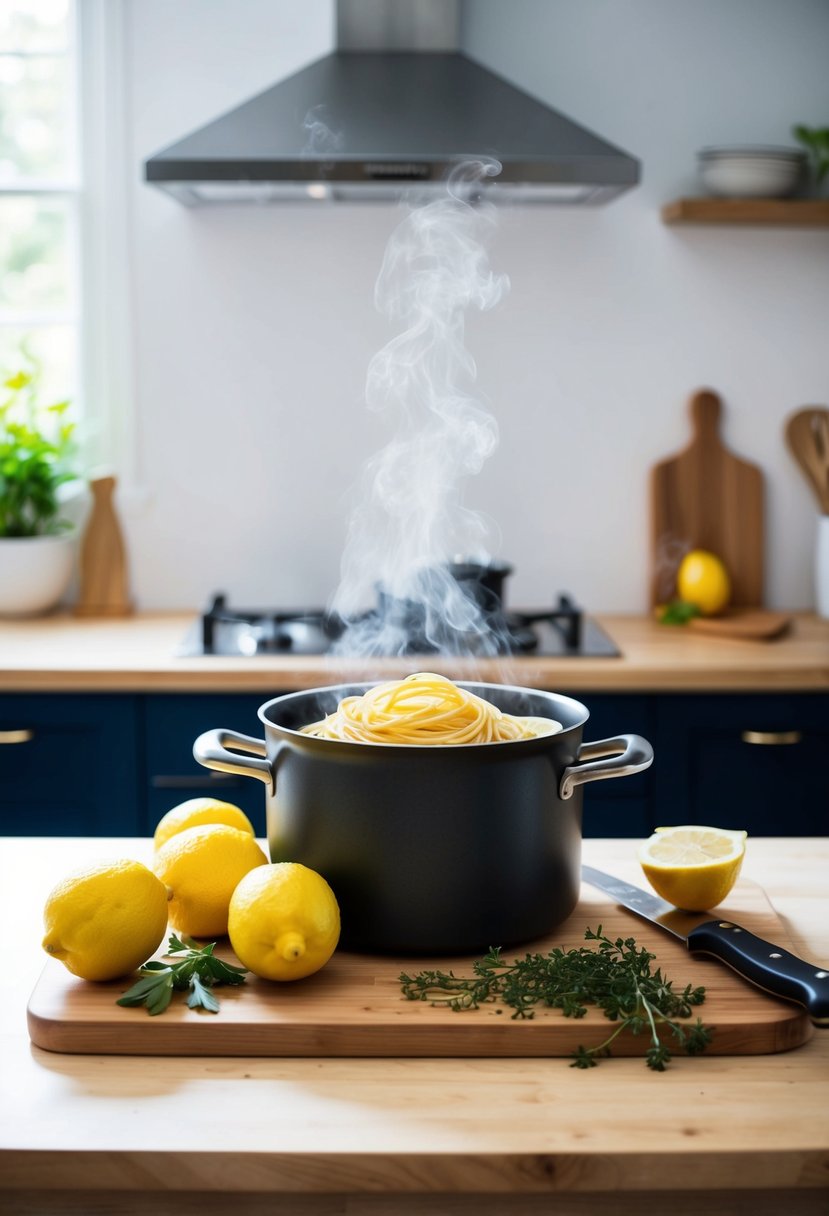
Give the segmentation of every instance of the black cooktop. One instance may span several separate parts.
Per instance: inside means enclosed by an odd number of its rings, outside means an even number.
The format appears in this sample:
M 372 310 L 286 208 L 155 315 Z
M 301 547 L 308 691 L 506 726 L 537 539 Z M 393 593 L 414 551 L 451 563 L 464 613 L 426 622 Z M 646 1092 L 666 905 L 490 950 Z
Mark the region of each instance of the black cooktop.
M 295 610 L 242 610 L 229 607 L 226 594 L 216 594 L 202 616 L 194 623 L 177 652 L 180 656 L 237 656 L 349 654 L 349 637 L 343 621 L 321 609 Z M 621 654 L 608 634 L 566 594 L 561 592 L 549 608 L 526 610 L 493 609 L 491 631 L 479 643 L 465 636 L 457 646 L 430 644 L 413 626 L 404 645 L 395 647 L 394 654 L 454 653 L 491 658 L 493 654 L 574 657 L 617 657 Z M 373 612 L 368 612 L 357 624 L 372 625 Z M 379 658 L 383 652 L 375 649 L 371 655 Z

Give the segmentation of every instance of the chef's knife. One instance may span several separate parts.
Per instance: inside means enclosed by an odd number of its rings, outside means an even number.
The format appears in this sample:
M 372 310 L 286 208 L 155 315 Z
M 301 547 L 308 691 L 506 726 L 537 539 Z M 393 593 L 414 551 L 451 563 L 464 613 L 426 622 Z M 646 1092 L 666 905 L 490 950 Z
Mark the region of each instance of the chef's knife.
M 829 1028 L 829 968 L 820 968 L 753 934 L 739 925 L 727 920 L 705 918 L 707 914 L 686 913 L 651 893 L 585 864 L 582 868 L 582 879 L 607 894 L 617 903 L 674 935 L 686 944 L 689 952 L 710 954 L 731 967 L 742 977 L 770 993 L 804 1006 L 815 1026 Z

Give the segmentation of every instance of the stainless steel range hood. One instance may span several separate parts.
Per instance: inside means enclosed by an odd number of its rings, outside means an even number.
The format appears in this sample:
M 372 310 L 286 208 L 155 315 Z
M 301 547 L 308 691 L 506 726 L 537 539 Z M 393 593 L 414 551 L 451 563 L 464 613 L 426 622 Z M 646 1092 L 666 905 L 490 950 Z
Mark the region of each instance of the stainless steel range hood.
M 237 202 L 318 201 L 395 199 L 414 187 L 420 195 L 441 187 L 450 171 L 462 161 L 491 157 L 502 169 L 481 187 L 493 201 L 602 203 L 637 184 L 640 162 L 456 51 L 460 8 L 451 0 L 338 0 L 338 49 L 145 161 L 145 179 L 187 205 Z

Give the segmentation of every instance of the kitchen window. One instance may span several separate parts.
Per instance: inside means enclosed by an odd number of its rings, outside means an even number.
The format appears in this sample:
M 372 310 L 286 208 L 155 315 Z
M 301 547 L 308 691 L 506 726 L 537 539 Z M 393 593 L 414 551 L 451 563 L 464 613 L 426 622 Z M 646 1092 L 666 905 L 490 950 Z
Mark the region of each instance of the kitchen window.
M 37 372 L 39 404 L 70 398 L 87 460 L 91 465 L 116 462 L 124 449 L 125 386 L 128 382 L 123 356 L 126 348 L 125 220 L 122 123 L 124 102 L 120 81 L 123 10 L 122 0 L 0 0 L 0 374 L 4 378 L 20 369 Z

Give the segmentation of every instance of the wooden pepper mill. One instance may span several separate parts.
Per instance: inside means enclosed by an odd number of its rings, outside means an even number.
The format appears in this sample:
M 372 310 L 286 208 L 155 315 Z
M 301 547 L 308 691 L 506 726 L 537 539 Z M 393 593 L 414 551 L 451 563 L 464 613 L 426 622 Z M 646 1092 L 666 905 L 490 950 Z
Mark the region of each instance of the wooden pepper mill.
M 74 608 L 75 615 L 91 617 L 116 617 L 130 615 L 133 609 L 129 598 L 126 555 L 122 533 L 113 502 L 113 494 L 116 482 L 114 477 L 108 476 L 91 480 L 90 485 L 93 498 L 92 508 L 81 545 L 79 598 Z

